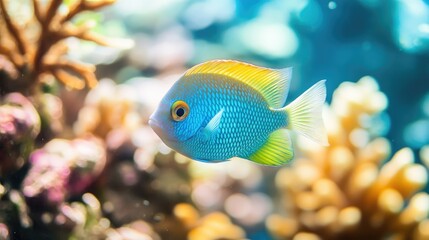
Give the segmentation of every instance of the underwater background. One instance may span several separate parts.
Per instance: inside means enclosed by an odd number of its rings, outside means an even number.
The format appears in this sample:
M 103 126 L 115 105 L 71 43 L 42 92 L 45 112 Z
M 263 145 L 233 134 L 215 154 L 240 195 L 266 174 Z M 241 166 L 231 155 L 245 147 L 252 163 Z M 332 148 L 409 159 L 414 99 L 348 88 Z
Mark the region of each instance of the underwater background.
M 139 0 L 0 0 L 0 239 L 287 239 L 301 240 L 326 239 L 429 239 L 429 196 L 427 188 L 429 160 L 429 0 L 274 0 L 270 1 L 256 0 Z M 321 79 L 327 79 L 328 97 L 323 116 L 331 146 L 324 148 L 294 134 L 296 158 L 291 165 L 277 168 L 261 166 L 241 159 L 214 164 L 196 162 L 172 151 L 161 142 L 147 124 L 148 118 L 166 91 L 190 66 L 212 59 L 234 59 L 272 68 L 294 67 L 288 103 Z

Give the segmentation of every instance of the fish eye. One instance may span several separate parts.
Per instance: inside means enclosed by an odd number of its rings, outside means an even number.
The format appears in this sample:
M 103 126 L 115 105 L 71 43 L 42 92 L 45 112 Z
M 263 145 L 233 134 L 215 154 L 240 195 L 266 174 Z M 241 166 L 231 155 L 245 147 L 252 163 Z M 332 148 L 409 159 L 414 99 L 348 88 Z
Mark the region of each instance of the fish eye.
M 188 115 L 190 110 L 188 104 L 183 101 L 179 100 L 174 103 L 173 104 L 171 108 L 171 116 L 174 121 L 183 121 Z

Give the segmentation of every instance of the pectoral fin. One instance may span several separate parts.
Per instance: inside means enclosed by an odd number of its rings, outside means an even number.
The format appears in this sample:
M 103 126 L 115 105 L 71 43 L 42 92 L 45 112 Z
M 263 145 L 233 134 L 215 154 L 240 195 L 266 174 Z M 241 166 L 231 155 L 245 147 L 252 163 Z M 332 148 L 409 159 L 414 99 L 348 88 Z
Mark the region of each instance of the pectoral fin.
M 214 138 L 219 131 L 219 127 L 220 123 L 224 110 L 225 109 L 221 109 L 208 123 L 201 131 L 202 136 L 201 136 L 204 141 L 209 141 Z

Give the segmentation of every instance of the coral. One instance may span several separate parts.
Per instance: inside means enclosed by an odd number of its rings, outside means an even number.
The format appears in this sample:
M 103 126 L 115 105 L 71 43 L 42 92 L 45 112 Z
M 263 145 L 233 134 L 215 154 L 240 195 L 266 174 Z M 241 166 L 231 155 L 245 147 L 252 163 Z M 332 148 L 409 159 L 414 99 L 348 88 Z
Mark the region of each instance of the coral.
M 38 134 L 40 130 L 40 119 L 37 112 L 29 100 L 22 95 L 18 93 L 12 93 L 5 96 L 2 100 L 2 104 L 0 109 L 1 120 L 0 125 L 1 141 L 9 141 L 18 142 L 23 141 L 24 138 L 29 138 L 34 139 Z
M 70 60 L 65 57 L 67 50 L 64 40 L 73 37 L 107 46 L 109 42 L 90 30 L 90 24 L 77 25 L 72 22 L 74 17 L 85 11 L 93 11 L 105 6 L 112 4 L 115 0 L 101 0 L 97 1 L 79 0 L 66 2 L 61 0 L 40 1 L 32 0 L 33 15 L 19 18 L 18 14 L 8 10 L 14 4 L 26 4 L 16 1 L 0 0 L 0 29 L 2 33 L 0 37 L 0 73 L 6 76 L 0 83 L 1 94 L 8 92 L 17 91 L 27 94 L 33 94 L 39 90 L 40 84 L 49 80 L 49 76 L 53 76 L 67 87 L 75 89 L 81 89 L 86 85 L 92 88 L 96 83 L 95 70 L 94 66 Z
M 182 203 L 175 206 L 174 211 L 175 216 L 180 220 L 189 231 L 187 235 L 187 239 L 192 240 L 196 240 L 203 239 L 207 240 L 224 239 L 245 239 L 245 234 L 244 230 L 239 227 L 231 222 L 230 218 L 226 215 L 220 212 L 213 212 L 200 218 L 199 213 L 194 207 L 188 204 Z
M 88 137 L 84 139 L 65 140 L 61 139 L 54 139 L 47 143 L 44 147 L 33 152 L 30 157 L 30 169 L 23 182 L 22 191 L 30 206 L 41 206 L 37 209 L 41 211 L 45 208 L 56 208 L 62 204 L 69 197 L 75 195 L 82 194 L 84 191 L 102 171 L 106 162 L 106 155 L 103 143 L 98 138 Z
M 68 41 L 73 38 L 110 46 L 110 41 L 91 31 L 94 25 L 91 21 L 76 21 L 80 16 L 114 3 L 112 0 L 79 0 L 67 1 L 59 0 L 37 1 L 16 1 L 0 0 L 0 160 L 0 180 L 1 184 L 0 205 L 0 221 L 8 226 L 8 238 L 29 239 L 28 232 L 33 239 L 48 226 L 41 221 L 57 214 L 70 199 L 78 197 L 89 187 L 100 174 L 106 163 L 105 144 L 98 139 L 87 135 L 71 140 L 60 139 L 60 137 L 74 137 L 63 121 L 63 104 L 54 81 L 62 82 L 68 89 L 81 89 L 85 86 L 94 87 L 97 83 L 94 66 L 76 61 L 68 56 Z M 1 234 L 6 234 L 7 228 L 1 226 Z M 34 146 L 39 149 L 33 152 Z
M 266 221 L 267 229 L 278 239 L 383 239 L 387 237 L 397 239 L 426 239 L 428 235 L 425 228 L 428 224 L 429 202 L 429 194 L 420 191 L 427 182 L 427 169 L 422 165 L 415 162 L 412 151 L 407 148 L 400 150 L 387 162 L 382 164 L 390 154 L 390 143 L 381 137 L 375 120 L 379 117 L 387 106 L 386 98 L 379 90 L 376 81 L 370 77 L 365 77 L 356 83 L 342 83 L 334 93 L 331 106 L 325 110 L 330 146 L 324 149 L 302 139 L 297 143 L 303 154 L 290 168 L 282 168 L 276 176 L 276 184 L 281 196 L 281 202 L 286 214 L 273 214 Z
M 28 155 L 33 145 L 33 141 L 39 133 L 41 125 L 39 115 L 29 99 L 28 99 L 19 93 L 11 93 L 6 95 L 1 99 L 0 112 L 0 176 L 4 176 L 20 168 L 26 161 Z
M 93 134 L 102 138 L 108 138 L 108 134 L 113 130 L 117 132 L 121 131 L 130 132 L 139 127 L 142 123 L 140 115 L 137 110 L 139 105 L 137 101 L 137 93 L 131 88 L 133 87 L 123 84 L 117 85 L 111 80 L 103 79 L 97 87 L 91 90 L 86 97 L 84 105 L 79 112 L 78 119 L 74 124 L 74 130 L 77 135 L 89 133 Z

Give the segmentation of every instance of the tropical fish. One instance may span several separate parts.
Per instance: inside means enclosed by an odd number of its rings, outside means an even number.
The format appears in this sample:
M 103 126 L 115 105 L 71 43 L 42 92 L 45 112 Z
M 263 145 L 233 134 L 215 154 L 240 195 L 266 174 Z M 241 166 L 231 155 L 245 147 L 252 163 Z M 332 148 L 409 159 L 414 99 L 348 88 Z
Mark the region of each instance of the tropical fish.
M 278 69 L 271 69 L 231 60 L 213 60 L 195 66 L 186 71 L 182 77 L 175 83 L 162 99 L 158 107 L 150 117 L 149 124 L 165 144 L 178 152 L 195 160 L 207 162 L 216 162 L 225 161 L 234 157 L 244 158 L 260 164 L 276 166 L 287 163 L 293 158 L 294 153 L 289 130 L 295 131 L 323 145 L 328 145 L 327 137 L 324 128 L 322 118 L 322 109 L 326 96 L 325 80 L 321 80 L 288 105 L 284 106 L 288 92 L 292 72 L 292 68 Z

